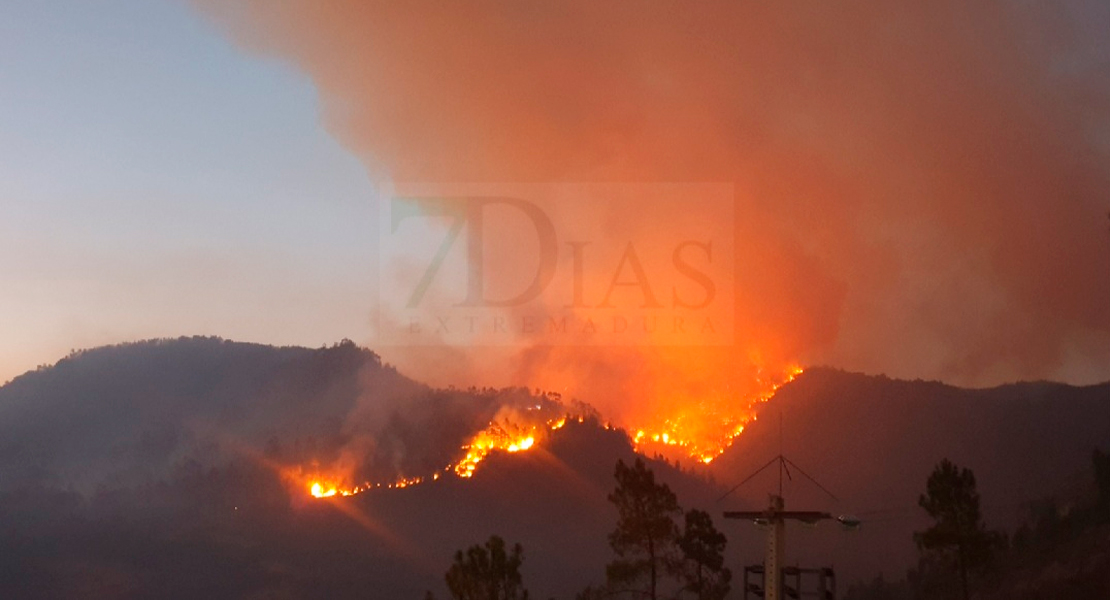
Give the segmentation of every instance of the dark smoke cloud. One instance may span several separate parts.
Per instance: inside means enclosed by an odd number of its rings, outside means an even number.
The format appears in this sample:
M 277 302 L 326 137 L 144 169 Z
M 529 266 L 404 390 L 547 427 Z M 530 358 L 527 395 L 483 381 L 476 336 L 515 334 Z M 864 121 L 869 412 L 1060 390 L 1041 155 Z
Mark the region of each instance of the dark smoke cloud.
M 792 360 L 975 385 L 1016 378 L 1061 377 L 1082 381 L 1105 379 L 1110 343 L 1110 238 L 1107 228 L 1110 133 L 1110 9 L 1100 3 L 771 3 L 702 0 L 698 2 L 500 2 L 196 0 L 203 10 L 251 50 L 290 61 L 316 81 L 328 129 L 379 177 L 403 181 L 734 181 L 738 346 L 708 366 L 726 372 L 752 362 L 753 351 L 769 362 Z M 635 373 L 652 349 L 591 350 L 570 369 L 603 380 Z M 568 348 L 530 348 L 516 356 L 516 374 L 525 379 L 566 365 Z

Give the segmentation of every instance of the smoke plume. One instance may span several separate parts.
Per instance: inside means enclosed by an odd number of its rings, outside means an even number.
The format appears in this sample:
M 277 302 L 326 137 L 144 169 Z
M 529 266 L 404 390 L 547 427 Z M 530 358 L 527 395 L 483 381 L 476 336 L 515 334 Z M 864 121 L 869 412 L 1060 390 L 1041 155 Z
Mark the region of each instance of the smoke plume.
M 1107 156 L 1110 145 L 1110 9 L 1100 3 L 845 3 L 512 1 L 196 0 L 201 9 L 250 51 L 288 61 L 316 82 L 326 126 L 379 180 L 431 182 L 670 181 L 731 182 L 736 194 L 720 213 L 732 219 L 735 344 L 724 348 L 674 348 L 664 344 L 620 347 L 520 345 L 483 362 L 480 349 L 445 348 L 384 355 L 415 374 L 541 386 L 575 393 L 621 419 L 631 397 L 650 405 L 674 397 L 740 396 L 788 363 L 819 364 L 978 386 L 1011 379 L 1060 378 L 1083 382 L 1103 379 L 1110 349 L 1110 249 Z

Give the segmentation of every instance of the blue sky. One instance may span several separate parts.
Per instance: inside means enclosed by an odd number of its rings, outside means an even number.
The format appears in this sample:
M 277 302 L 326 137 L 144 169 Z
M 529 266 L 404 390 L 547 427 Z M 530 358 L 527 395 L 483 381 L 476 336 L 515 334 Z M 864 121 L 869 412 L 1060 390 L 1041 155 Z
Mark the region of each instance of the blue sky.
M 97 3 L 19 0 L 5 3 L 0 33 L 0 382 L 43 363 L 52 363 L 71 349 L 152 337 L 205 334 L 269 343 L 315 345 L 368 335 L 372 292 L 374 185 L 359 162 L 322 129 L 313 83 L 289 66 L 242 52 L 184 2 L 172 0 L 113 0 Z

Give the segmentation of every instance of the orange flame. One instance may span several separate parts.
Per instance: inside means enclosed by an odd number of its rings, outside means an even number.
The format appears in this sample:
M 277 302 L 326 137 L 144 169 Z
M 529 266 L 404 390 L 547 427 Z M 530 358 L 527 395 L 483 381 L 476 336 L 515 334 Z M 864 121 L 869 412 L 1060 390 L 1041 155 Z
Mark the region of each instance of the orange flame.
M 643 453 L 649 448 L 663 451 L 668 454 L 678 454 L 687 456 L 707 465 L 723 453 L 744 430 L 745 426 L 755 418 L 754 411 L 757 406 L 769 400 L 781 387 L 797 378 L 803 371 L 802 367 L 793 365 L 786 368 L 782 374 L 775 378 L 764 378 L 758 382 L 762 390 L 747 400 L 747 406 L 735 412 L 719 414 L 719 409 L 694 402 L 680 412 L 664 417 L 656 425 L 636 428 L 632 440 L 637 451 Z
M 681 412 L 660 418 L 655 426 L 636 427 L 630 437 L 635 449 L 642 454 L 650 450 L 690 457 L 702 464 L 708 464 L 723 453 L 744 430 L 746 425 L 755 418 L 754 408 L 770 399 L 779 388 L 797 378 L 804 370 L 794 364 L 777 376 L 759 381 L 761 391 L 746 400 L 746 406 L 731 414 L 719 414 L 719 409 L 694 403 Z M 317 498 L 354 495 L 373 489 L 400 489 L 440 479 L 442 473 L 451 473 L 460 478 L 472 478 L 484 458 L 497 451 L 516 453 L 531 450 L 551 432 L 563 428 L 570 418 L 583 423 L 584 417 L 577 415 L 524 424 L 496 420 L 476 434 L 461 448 L 465 453 L 461 459 L 428 476 L 400 478 L 395 481 L 349 485 L 346 477 L 324 476 L 317 472 L 305 477 L 300 469 L 288 470 L 287 476 L 305 486 L 310 496 Z M 612 429 L 607 422 L 604 428 Z
M 315 481 L 310 484 L 310 491 L 311 495 L 317 498 L 322 498 L 335 496 L 337 493 L 337 489 L 333 486 L 323 484 L 319 481 Z
M 566 416 L 557 420 L 551 420 L 542 425 L 535 425 L 524 427 L 491 423 L 489 427 L 475 436 L 462 448 L 467 451 L 465 457 L 451 468 L 457 476 L 464 478 L 472 477 L 479 463 L 494 450 L 501 450 L 511 453 L 526 451 L 534 447 L 538 437 L 545 429 L 553 431 L 562 428 L 566 422 Z
M 504 423 L 493 423 L 473 437 L 461 448 L 467 452 L 462 459 L 443 468 L 443 472 L 452 473 L 461 478 L 471 478 L 481 462 L 493 451 L 513 453 L 528 451 L 535 447 L 540 437 L 551 431 L 563 428 L 569 417 L 564 417 L 529 426 L 517 426 Z M 315 498 L 327 498 L 337 496 L 351 496 L 373 489 L 400 489 L 440 479 L 441 473 L 437 472 L 427 476 L 401 478 L 391 482 L 365 483 L 354 485 L 342 483 L 349 478 L 332 476 L 327 477 L 315 472 L 306 476 L 300 468 L 285 469 L 285 476 L 305 487 L 309 495 Z M 583 417 L 577 417 L 578 423 L 583 421 Z

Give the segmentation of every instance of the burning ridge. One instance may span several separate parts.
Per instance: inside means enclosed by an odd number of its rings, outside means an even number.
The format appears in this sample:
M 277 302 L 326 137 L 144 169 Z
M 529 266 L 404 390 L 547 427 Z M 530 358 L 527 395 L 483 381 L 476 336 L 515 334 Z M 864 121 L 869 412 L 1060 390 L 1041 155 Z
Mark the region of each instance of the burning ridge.
M 572 420 L 583 423 L 588 419 L 600 423 L 596 410 L 581 402 L 564 403 L 558 394 L 531 393 L 521 389 L 468 391 L 472 401 L 483 406 L 479 413 L 494 412 L 483 426 L 477 426 L 451 454 L 450 459 L 414 475 L 406 474 L 417 470 L 410 464 L 396 463 L 392 475 L 373 477 L 374 468 L 390 451 L 389 436 L 398 432 L 382 429 L 374 445 L 366 446 L 366 437 L 354 436 L 333 460 L 313 459 L 282 469 L 282 476 L 297 490 L 316 498 L 356 495 L 373 489 L 400 489 L 451 476 L 466 480 L 474 476 L 484 460 L 494 452 L 517 453 L 533 450 Z M 671 415 L 651 415 L 659 425 L 649 426 L 642 422 L 616 425 L 606 422 L 604 428 L 624 430 L 637 452 L 659 454 L 676 458 L 691 458 L 706 465 L 727 449 L 744 430 L 745 425 L 756 417 L 756 409 L 771 398 L 780 387 L 793 380 L 803 372 L 802 367 L 792 366 L 775 376 L 761 379 L 761 389 L 756 395 L 731 403 L 731 408 L 718 405 L 695 404 Z M 410 449 L 431 441 L 442 433 L 422 423 L 413 424 L 394 418 L 387 421 L 404 432 L 414 432 L 416 440 L 408 439 L 403 447 Z M 457 390 L 442 390 L 435 393 L 454 401 L 437 403 L 445 411 L 426 414 L 431 423 L 451 421 L 451 411 L 459 406 Z

